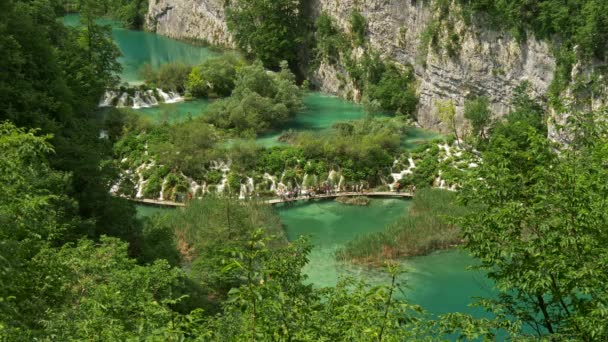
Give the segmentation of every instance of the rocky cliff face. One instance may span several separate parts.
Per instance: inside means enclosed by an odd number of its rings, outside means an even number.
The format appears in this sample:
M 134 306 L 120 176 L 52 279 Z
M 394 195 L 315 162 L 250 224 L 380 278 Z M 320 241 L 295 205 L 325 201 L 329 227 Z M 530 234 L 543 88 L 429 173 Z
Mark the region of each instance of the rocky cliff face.
M 146 20 L 146 29 L 156 33 L 174 38 L 183 39 L 181 38 L 203 40 L 211 44 L 228 47 L 234 47 L 233 41 L 228 31 L 225 18 L 224 4 L 225 0 L 150 0 L 149 5 L 148 14 Z
M 504 32 L 496 32 L 466 24 L 457 20 L 454 24 L 454 29 L 460 38 L 459 47 L 453 57 L 449 56 L 446 50 L 429 48 L 425 49 L 421 43 L 421 35 L 434 18 L 432 7 L 420 1 L 386 0 L 368 0 L 364 1 L 348 0 L 335 1 L 327 0 L 316 0 L 312 11 L 318 15 L 324 11 L 336 19 L 340 26 L 347 30 L 349 16 L 353 10 L 358 10 L 367 18 L 370 44 L 373 49 L 381 52 L 384 57 L 392 59 L 399 63 L 413 65 L 420 83 L 418 88 L 420 96 L 420 104 L 418 110 L 418 120 L 423 127 L 441 128 L 435 105 L 438 100 L 452 100 L 456 106 L 459 122 L 463 122 L 462 114 L 465 100 L 468 96 L 487 95 L 491 100 L 494 114 L 501 115 L 507 112 L 514 88 L 523 81 L 528 81 L 536 95 L 544 95 L 553 79 L 555 62 L 548 45 L 531 37 L 521 44 Z M 339 87 L 334 83 L 337 78 L 330 69 L 337 69 L 322 65 L 315 75 L 316 81 L 323 89 L 336 92 Z M 344 91 L 351 91 L 347 85 Z
M 465 99 L 470 96 L 482 95 L 490 97 L 494 113 L 501 115 L 508 111 L 510 101 L 514 88 L 523 81 L 528 81 L 536 95 L 545 95 L 552 80 L 555 68 L 555 61 L 547 44 L 530 37 L 525 42 L 518 42 L 507 34 L 465 24 L 457 19 L 453 21 L 454 30 L 460 37 L 456 53 L 451 56 L 444 49 L 422 48 L 421 35 L 435 17 L 430 5 L 417 0 L 310 0 L 310 13 L 315 17 L 324 12 L 330 14 L 343 29 L 348 30 L 348 19 L 353 10 L 358 10 L 367 18 L 369 39 L 371 48 L 382 53 L 383 57 L 400 63 L 413 65 L 419 81 L 420 104 L 418 110 L 418 120 L 423 127 L 445 129 L 441 125 L 436 112 L 436 101 L 452 99 L 457 109 L 459 123 L 464 123 L 462 116 Z M 151 0 L 148 18 L 148 27 L 156 32 L 173 37 L 188 37 L 203 38 L 213 44 L 232 46 L 232 40 L 226 29 L 222 0 Z M 346 72 L 339 66 L 322 65 L 313 72 L 313 81 L 321 90 L 357 100 L 360 96 L 349 80 Z

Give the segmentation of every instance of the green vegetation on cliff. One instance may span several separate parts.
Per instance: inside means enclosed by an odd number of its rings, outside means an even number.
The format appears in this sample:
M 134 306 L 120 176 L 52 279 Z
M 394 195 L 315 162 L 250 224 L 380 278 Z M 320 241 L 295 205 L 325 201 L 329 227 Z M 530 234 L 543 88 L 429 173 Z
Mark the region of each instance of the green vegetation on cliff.
M 276 0 L 272 1 L 260 0 L 233 0 L 228 2 L 227 13 L 228 28 L 233 34 L 237 45 L 246 53 L 255 59 L 261 60 L 265 67 L 275 70 L 279 69 L 281 61 L 287 61 L 292 70 L 297 70 L 299 59 L 298 53 L 305 42 L 305 32 L 306 20 L 303 13 L 303 4 L 298 0 Z

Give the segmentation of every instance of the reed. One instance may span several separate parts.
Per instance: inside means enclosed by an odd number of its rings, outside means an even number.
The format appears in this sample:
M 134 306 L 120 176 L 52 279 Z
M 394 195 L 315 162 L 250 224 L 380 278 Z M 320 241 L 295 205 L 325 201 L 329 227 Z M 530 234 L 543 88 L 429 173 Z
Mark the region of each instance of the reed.
M 349 242 L 342 248 L 337 251 L 336 256 L 339 260 L 348 261 L 359 264 L 368 264 L 375 265 L 387 260 L 405 257 L 425 255 L 434 251 L 454 247 L 462 242 L 460 229 L 453 223 L 453 219 L 464 214 L 467 209 L 456 204 L 456 193 L 437 189 L 422 189 L 417 192 L 407 213 L 396 221 L 386 227 L 384 231 L 360 236 Z

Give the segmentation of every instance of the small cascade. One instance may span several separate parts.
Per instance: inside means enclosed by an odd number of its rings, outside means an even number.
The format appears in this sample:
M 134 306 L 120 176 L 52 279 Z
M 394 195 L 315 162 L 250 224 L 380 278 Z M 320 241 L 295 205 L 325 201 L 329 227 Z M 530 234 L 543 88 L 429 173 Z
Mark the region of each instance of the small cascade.
M 192 178 L 188 177 L 182 173 L 181 172 L 182 177 L 186 179 L 187 179 L 188 183 L 189 183 L 190 189 L 189 189 L 192 193 L 193 197 L 194 197 L 199 189 L 203 189 L 204 188 L 195 181 Z
M 276 181 L 275 177 L 274 177 L 267 173 L 266 172 L 263 176 L 263 177 L 265 180 L 269 180 L 271 182 L 271 186 L 270 190 L 272 191 L 276 191 L 277 187 Z
M 106 90 L 104 94 L 104 96 L 101 100 L 98 106 L 101 107 L 112 107 L 115 100 L 118 96 L 118 92 L 111 90 Z
M 166 179 L 166 177 L 163 181 L 160 192 L 159 200 L 164 200 L 164 192 L 167 181 Z
M 240 200 L 244 200 L 246 197 L 248 193 L 247 190 L 247 185 L 245 184 L 240 184 L 240 188 L 239 197 Z
M 156 91 L 151 89 L 145 90 L 134 90 L 133 96 L 129 95 L 129 92 L 121 92 L 114 90 L 106 90 L 102 98 L 99 103 L 99 107 L 110 107 L 115 106 L 118 108 L 131 107 L 134 109 L 149 108 L 154 106 L 158 106 L 161 101 L 165 103 L 175 103 L 184 101 L 184 98 L 179 93 L 171 91 L 165 92 L 161 89 L 157 88 Z
M 335 186 L 339 184 L 340 179 L 340 175 L 337 171 L 333 170 L 329 173 L 327 180 L 328 181 L 330 185 Z
M 123 108 L 128 106 L 129 94 L 125 92 L 119 97 L 116 107 L 119 108 Z
M 253 193 L 254 189 L 255 189 L 254 184 L 253 178 L 248 177 L 246 183 L 240 185 L 239 199 L 246 199 L 247 196 Z
M 162 98 L 164 103 L 175 103 L 180 102 L 184 100 L 177 92 L 170 91 L 167 93 L 162 90 L 163 89 L 158 88 L 156 89 L 158 93 Z
M 134 96 L 133 99 L 133 109 L 147 108 L 151 106 L 141 97 L 141 93 L 140 91 L 136 91 Z
M 150 106 L 156 106 L 158 105 L 158 101 L 155 95 L 153 90 L 148 90 L 144 92 L 143 100 Z
M 228 179 L 227 178 L 227 174 L 223 174 L 222 179 L 217 187 L 217 193 L 220 194 L 224 193 Z

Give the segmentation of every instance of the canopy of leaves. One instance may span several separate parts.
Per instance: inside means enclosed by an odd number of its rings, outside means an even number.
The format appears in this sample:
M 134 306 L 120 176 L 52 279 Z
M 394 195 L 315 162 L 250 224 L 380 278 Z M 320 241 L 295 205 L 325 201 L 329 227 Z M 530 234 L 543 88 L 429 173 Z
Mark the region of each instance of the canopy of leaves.
M 548 140 L 544 133 L 529 123 L 512 118 L 495 129 L 482 156 L 484 162 L 471 176 L 461 195 L 463 202 L 478 205 L 483 209 L 464 217 L 460 222 L 465 235 L 467 249 L 482 262 L 481 266 L 496 283 L 500 292 L 499 298 L 486 300 L 482 303 L 494 312 L 515 317 L 539 337 L 552 333 L 557 339 L 588 340 L 605 340 L 608 332 L 604 323 L 607 318 L 605 307 L 608 293 L 605 266 L 608 262 L 607 243 L 608 206 L 607 131 L 604 119 L 606 112 L 574 114 L 569 130 L 573 137 L 570 147 L 558 153 L 555 144 Z
M 249 132 L 258 133 L 282 126 L 302 108 L 302 92 L 295 82 L 295 77 L 289 70 L 285 62 L 281 65 L 281 71 L 274 73 L 265 70 L 261 63 L 254 64 L 240 69 L 238 73 L 235 88 L 231 97 L 227 99 L 215 102 L 208 110 L 205 120 L 219 128 L 233 130 L 237 135 Z
M 233 0 L 227 10 L 227 21 L 229 30 L 233 33 L 237 44 L 242 50 L 249 54 L 255 59 L 261 60 L 264 66 L 271 69 L 278 70 L 282 61 L 287 61 L 293 71 L 297 68 L 298 54 L 304 41 L 305 18 L 303 14 L 303 3 L 299 0 L 277 0 L 273 1 L 261 0 Z

